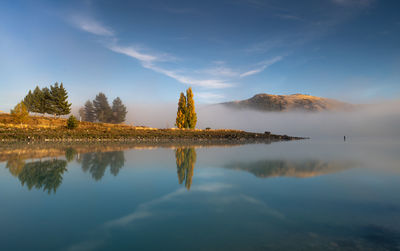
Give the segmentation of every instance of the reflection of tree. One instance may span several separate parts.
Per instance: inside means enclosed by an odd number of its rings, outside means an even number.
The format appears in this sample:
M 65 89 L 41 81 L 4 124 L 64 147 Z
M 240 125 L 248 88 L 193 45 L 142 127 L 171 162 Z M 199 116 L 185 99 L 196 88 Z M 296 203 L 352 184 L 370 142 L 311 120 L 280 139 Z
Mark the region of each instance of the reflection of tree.
M 89 153 L 83 154 L 82 161 L 82 170 L 85 172 L 89 171 L 95 180 L 99 180 L 103 177 L 106 170 L 109 165 L 110 167 L 110 172 L 115 176 L 118 174 L 120 169 L 124 166 L 125 162 L 124 151 L 116 151 L 114 152 L 101 152 Z
M 25 165 L 25 160 L 22 159 L 18 157 L 17 158 L 11 159 L 7 161 L 6 168 L 8 168 L 10 173 L 15 177 L 19 177 L 18 176 L 21 172 L 23 169 Z
M 75 156 L 77 155 L 77 151 L 74 148 L 70 147 L 66 149 L 65 152 L 65 157 L 68 162 L 72 162 L 70 161 L 74 160 Z
M 177 148 L 175 151 L 177 170 L 179 184 L 182 184 L 185 179 L 185 187 L 189 190 L 191 186 L 192 182 L 192 180 L 193 172 L 196 160 L 196 152 L 194 148 Z
M 29 190 L 30 190 L 34 187 L 38 189 L 42 188 L 50 194 L 53 191 L 55 194 L 57 188 L 61 185 L 62 181 L 62 176 L 66 170 L 67 163 L 65 160 L 61 160 L 53 159 L 54 160 L 39 161 L 28 163 L 23 165 L 19 165 L 25 162 L 18 162 L 21 160 L 8 160 L 7 166 L 12 174 L 18 177 L 22 185 L 26 184 Z

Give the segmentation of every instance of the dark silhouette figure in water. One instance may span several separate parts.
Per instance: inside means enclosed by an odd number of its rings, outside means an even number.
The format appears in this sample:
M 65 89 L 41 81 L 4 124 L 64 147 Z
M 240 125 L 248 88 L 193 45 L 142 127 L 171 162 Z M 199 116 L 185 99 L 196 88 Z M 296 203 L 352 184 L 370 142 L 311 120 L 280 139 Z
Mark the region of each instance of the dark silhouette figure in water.
M 346 136 L 344 136 L 344 141 L 346 141 Z
M 177 148 L 175 151 L 178 178 L 179 184 L 182 184 L 184 180 L 185 182 L 185 186 L 189 191 L 192 183 L 193 172 L 196 160 L 196 152 L 194 148 Z

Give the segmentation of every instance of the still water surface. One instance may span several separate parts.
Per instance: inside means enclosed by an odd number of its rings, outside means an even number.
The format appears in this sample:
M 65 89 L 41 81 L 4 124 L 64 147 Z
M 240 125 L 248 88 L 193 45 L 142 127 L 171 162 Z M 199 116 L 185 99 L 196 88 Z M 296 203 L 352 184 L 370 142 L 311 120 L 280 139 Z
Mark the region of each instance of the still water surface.
M 121 146 L 98 147 L 36 146 L 2 147 L 0 151 L 0 250 L 229 250 L 400 250 L 400 145 L 395 143 L 369 142 L 322 142 L 307 140 L 303 141 L 223 147 L 159 147 L 134 149 Z

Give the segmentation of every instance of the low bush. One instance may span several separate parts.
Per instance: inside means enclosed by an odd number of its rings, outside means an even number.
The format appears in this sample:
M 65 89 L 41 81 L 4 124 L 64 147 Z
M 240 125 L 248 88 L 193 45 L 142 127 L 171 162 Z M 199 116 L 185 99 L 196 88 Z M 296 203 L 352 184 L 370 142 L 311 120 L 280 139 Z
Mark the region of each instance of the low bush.
M 76 120 L 75 116 L 72 115 L 68 118 L 67 123 L 67 128 L 69 129 L 73 129 L 77 128 L 79 123 L 77 119 Z

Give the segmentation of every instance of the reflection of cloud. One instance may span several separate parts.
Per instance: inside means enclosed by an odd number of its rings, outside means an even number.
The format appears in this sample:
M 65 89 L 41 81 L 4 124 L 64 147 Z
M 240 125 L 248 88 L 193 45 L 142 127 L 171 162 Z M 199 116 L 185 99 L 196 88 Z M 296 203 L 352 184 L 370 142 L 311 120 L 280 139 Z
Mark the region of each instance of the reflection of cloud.
M 133 213 L 118 219 L 106 223 L 106 226 L 110 227 L 115 226 L 122 226 L 132 222 L 138 219 L 142 219 L 148 217 L 150 217 L 152 214 L 150 212 L 142 211 L 135 212 L 137 211 L 133 212 Z
M 226 204 L 241 203 L 239 204 L 247 203 L 252 204 L 258 207 L 258 209 L 264 213 L 277 218 L 283 219 L 286 217 L 282 213 L 270 207 L 264 202 L 254 197 L 242 194 L 237 195 L 220 197 L 216 203 L 221 204 Z
M 140 204 L 132 213 L 114 220 L 105 223 L 104 226 L 107 227 L 124 226 L 137 220 L 141 219 L 148 218 L 156 214 L 152 212 L 152 208 L 162 203 L 167 202 L 173 199 L 182 195 L 186 195 L 185 189 L 182 188 L 170 193 L 163 196 L 147 202 Z M 209 183 L 205 184 L 192 187 L 191 191 L 215 193 L 233 187 L 229 184 L 219 183 Z

